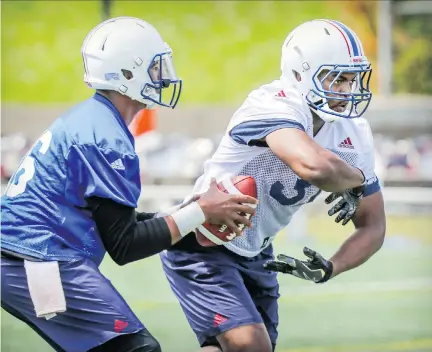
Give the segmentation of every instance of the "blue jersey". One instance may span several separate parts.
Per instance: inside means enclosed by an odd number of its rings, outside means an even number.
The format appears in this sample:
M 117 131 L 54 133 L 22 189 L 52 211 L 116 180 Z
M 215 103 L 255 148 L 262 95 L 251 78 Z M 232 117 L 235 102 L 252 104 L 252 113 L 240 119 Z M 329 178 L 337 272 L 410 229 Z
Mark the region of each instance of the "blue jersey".
M 125 206 L 136 207 L 140 191 L 139 161 L 134 148 L 134 140 L 119 112 L 106 97 L 96 94 L 91 98 L 76 106 L 55 121 L 34 144 L 11 179 L 1 202 L 1 247 L 6 250 L 44 260 L 73 260 L 85 257 L 90 259 L 99 265 L 104 257 L 105 250 L 91 213 L 87 208 L 86 199 L 95 196 L 110 199 Z

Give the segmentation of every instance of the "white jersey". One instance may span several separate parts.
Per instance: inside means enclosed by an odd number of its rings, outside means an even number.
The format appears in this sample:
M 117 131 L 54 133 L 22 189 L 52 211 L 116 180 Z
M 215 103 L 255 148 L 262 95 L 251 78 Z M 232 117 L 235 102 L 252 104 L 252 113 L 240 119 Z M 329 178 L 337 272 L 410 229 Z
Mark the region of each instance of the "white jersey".
M 379 187 L 374 171 L 373 140 L 368 122 L 364 118 L 342 119 L 332 123 L 325 123 L 317 135 L 313 138 L 313 119 L 308 105 L 295 89 L 282 89 L 279 80 L 263 86 L 249 94 L 241 107 L 235 112 L 215 153 L 204 165 L 204 173 L 196 182 L 193 194 L 204 192 L 208 189 L 211 177 L 215 177 L 218 181 L 237 175 L 249 175 L 255 178 L 259 202 L 256 215 L 253 219 L 253 227 L 245 230 L 244 234 L 225 245 L 228 249 L 242 256 L 253 257 L 269 245 L 279 231 L 288 225 L 294 213 L 303 205 L 314 200 L 321 190 L 301 179 L 284 163 L 278 158 L 262 140 L 266 136 L 277 129 L 286 128 L 295 128 L 303 130 L 320 145 L 335 153 L 352 166 L 360 168 L 364 173 L 370 185 L 368 192 L 374 193 Z M 290 140 L 286 143 L 290 147 Z

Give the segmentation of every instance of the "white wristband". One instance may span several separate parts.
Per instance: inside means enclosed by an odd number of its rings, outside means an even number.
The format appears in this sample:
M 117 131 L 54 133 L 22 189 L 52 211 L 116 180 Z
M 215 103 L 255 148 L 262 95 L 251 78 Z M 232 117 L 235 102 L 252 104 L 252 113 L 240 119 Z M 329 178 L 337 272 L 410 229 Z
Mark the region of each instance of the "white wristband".
M 181 236 L 183 237 L 189 233 L 194 230 L 205 222 L 205 215 L 200 206 L 196 202 L 192 202 L 192 203 L 170 215 L 176 223 L 179 230 Z

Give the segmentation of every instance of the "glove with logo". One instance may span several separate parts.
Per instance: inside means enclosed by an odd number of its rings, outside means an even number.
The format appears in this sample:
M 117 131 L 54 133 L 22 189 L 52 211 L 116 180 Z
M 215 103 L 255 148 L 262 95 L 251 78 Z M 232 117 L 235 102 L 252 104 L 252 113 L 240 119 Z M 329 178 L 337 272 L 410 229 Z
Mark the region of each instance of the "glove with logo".
M 360 202 L 363 197 L 364 190 L 365 188 L 365 184 L 361 184 L 363 185 L 341 192 L 336 192 L 332 193 L 325 199 L 325 203 L 329 204 L 338 198 L 342 196 L 342 199 L 328 211 L 328 215 L 332 216 L 338 212 L 339 213 L 335 220 L 336 224 L 342 221 L 342 225 L 345 225 L 351 220 L 360 204 Z
M 323 283 L 327 281 L 331 278 L 333 270 L 333 263 L 325 259 L 318 253 L 304 246 L 303 252 L 308 258 L 305 262 L 282 254 L 277 255 L 277 260 L 268 261 L 264 266 L 265 269 L 272 271 L 290 274 L 299 278 L 312 281 L 316 283 Z

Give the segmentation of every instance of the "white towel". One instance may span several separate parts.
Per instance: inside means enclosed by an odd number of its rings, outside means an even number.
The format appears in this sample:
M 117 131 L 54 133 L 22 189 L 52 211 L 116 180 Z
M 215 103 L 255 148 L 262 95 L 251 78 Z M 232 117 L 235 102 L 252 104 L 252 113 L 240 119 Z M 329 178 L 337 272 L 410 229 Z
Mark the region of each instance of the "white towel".
M 29 261 L 25 260 L 24 263 L 31 300 L 32 300 L 37 317 L 41 318 L 52 319 L 57 313 L 66 312 L 66 302 L 60 276 L 59 266 L 57 261 L 39 262 Z

